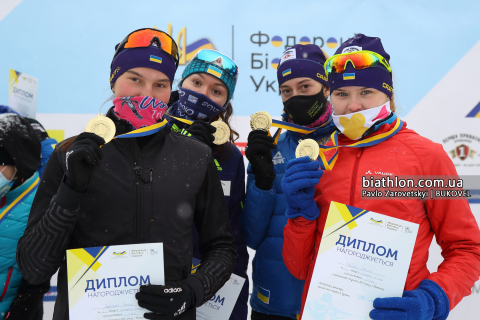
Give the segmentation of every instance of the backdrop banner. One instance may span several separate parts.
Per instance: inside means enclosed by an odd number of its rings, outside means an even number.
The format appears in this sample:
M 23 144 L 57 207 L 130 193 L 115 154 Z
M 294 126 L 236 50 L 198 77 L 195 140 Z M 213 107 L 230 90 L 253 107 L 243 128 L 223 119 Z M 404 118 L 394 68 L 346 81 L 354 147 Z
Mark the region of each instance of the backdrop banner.
M 249 116 L 258 111 L 267 111 L 278 120 L 283 107 L 279 94 L 276 70 L 283 50 L 297 43 L 315 43 L 331 56 L 343 41 L 357 33 L 380 37 L 386 50 L 390 54 L 396 103 L 399 116 L 407 122 L 407 126 L 444 147 L 460 175 L 480 175 L 480 59 L 480 21 L 478 17 L 480 1 L 467 1 L 461 6 L 452 1 L 444 0 L 421 2 L 410 0 L 400 2 L 372 1 L 323 1 L 307 0 L 296 2 L 286 0 L 270 1 L 240 1 L 184 0 L 171 2 L 148 0 L 133 2 L 125 0 L 107 1 L 12 0 L 0 7 L 0 86 L 5 94 L 0 96 L 0 105 L 8 105 L 8 69 L 19 70 L 38 79 L 41 83 L 37 101 L 37 118 L 54 138 L 60 141 L 83 131 L 88 120 L 112 106 L 109 81 L 111 61 L 115 45 L 133 30 L 146 27 L 155 27 L 169 33 L 179 44 L 180 62 L 172 88 L 176 90 L 182 72 L 189 60 L 202 48 L 212 48 L 232 57 L 239 67 L 239 79 L 232 103 L 234 110 L 232 125 L 241 135 L 236 145 L 244 151 L 249 130 Z M 480 311 L 480 282 L 476 283 L 472 291 L 450 314 L 449 320 L 475 319 Z M 428 267 L 433 273 L 443 259 L 438 244 L 432 242 Z M 52 280 L 52 291 L 45 298 L 45 319 L 51 319 L 56 291 L 55 276 Z M 469 200 L 477 221 L 480 217 L 480 185 Z M 249 251 L 252 259 L 255 252 Z

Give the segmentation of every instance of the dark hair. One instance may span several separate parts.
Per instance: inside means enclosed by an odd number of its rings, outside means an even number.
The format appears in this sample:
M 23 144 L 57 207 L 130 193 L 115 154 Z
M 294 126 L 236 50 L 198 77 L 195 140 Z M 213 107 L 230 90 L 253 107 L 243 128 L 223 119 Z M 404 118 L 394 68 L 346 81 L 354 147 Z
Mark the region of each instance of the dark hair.
M 229 102 L 227 106 L 225 111 L 221 113 L 216 117 L 211 120 L 211 122 L 213 122 L 220 119 L 224 122 L 226 123 L 230 130 L 230 134 L 227 153 L 225 151 L 227 147 L 227 143 L 220 145 L 214 153 L 215 155 L 220 154 L 220 155 L 225 154 L 219 159 L 222 160 L 226 158 L 227 158 L 231 150 L 231 144 L 235 142 L 239 137 L 239 134 L 232 128 L 230 124 L 230 120 L 233 114 L 233 108 L 231 102 Z

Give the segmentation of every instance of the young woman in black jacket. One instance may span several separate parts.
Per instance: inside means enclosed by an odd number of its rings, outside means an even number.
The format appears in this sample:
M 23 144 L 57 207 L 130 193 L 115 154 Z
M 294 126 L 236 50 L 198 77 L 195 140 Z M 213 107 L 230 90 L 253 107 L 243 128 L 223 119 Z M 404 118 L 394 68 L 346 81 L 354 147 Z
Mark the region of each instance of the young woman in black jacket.
M 38 284 L 50 278 L 59 268 L 58 293 L 53 319 L 68 319 L 67 275 L 65 253 L 67 249 L 140 243 L 162 242 L 164 249 L 164 266 L 166 286 L 153 285 L 141 287 L 137 297 L 139 305 L 151 311 L 145 314 L 146 319 L 195 319 L 195 308 L 208 301 L 229 278 L 234 266 L 236 253 L 235 242 L 231 232 L 226 205 L 216 166 L 208 146 L 190 137 L 172 132 L 169 126 L 164 126 L 157 132 L 148 136 L 112 140 L 106 144 L 103 138 L 91 133 L 83 133 L 60 144 L 48 162 L 34 202 L 26 230 L 17 247 L 18 266 L 26 280 L 33 284 Z M 176 43 L 167 34 L 155 29 L 140 29 L 131 33 L 118 45 L 111 66 L 110 83 L 115 96 L 114 105 L 105 115 L 114 122 L 117 136 L 158 123 L 162 118 L 170 98 L 171 86 L 178 62 Z M 192 228 L 194 223 L 200 235 L 200 249 L 203 259 L 195 274 L 190 274 L 192 255 Z M 178 292 L 165 295 L 164 291 Z M 171 288 L 183 290 L 167 290 Z

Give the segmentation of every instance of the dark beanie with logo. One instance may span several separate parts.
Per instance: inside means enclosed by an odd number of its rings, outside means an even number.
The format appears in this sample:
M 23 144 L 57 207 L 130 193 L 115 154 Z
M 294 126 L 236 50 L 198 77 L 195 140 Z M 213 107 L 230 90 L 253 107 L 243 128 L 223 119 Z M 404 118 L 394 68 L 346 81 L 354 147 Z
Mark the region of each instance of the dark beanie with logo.
M 328 80 L 331 92 L 339 88 L 349 86 L 359 86 L 373 88 L 385 93 L 385 94 L 391 98 L 393 93 L 393 85 L 391 73 L 381 64 L 376 67 L 371 67 L 360 70 L 356 70 L 353 66 L 351 62 L 347 62 L 347 66 L 344 72 L 340 73 L 332 73 L 328 74 Z M 345 53 L 349 53 L 359 51 L 372 51 L 382 56 L 388 63 L 390 60 L 390 56 L 384 49 L 380 38 L 376 37 L 369 37 L 362 34 L 356 34 L 355 36 L 347 40 L 336 50 L 335 55 Z
M 119 76 L 131 69 L 139 67 L 144 67 L 157 70 L 165 74 L 169 79 L 172 86 L 177 67 L 174 58 L 169 54 L 152 43 L 149 47 L 125 48 L 114 58 L 111 64 L 110 79 L 111 88 Z M 115 49 L 120 45 L 116 44 Z
M 277 79 L 279 83 L 279 86 L 291 79 L 302 77 L 308 77 L 321 83 L 328 86 L 327 76 L 325 74 L 324 65 L 326 58 L 319 46 L 311 44 L 302 45 L 298 44 L 285 50 L 279 63 L 277 70 Z
M 26 179 L 32 176 L 39 166 L 40 162 L 41 144 L 34 130 L 27 120 L 13 113 L 0 114 L 0 165 L 15 165 L 17 168 L 17 177 L 20 179 Z

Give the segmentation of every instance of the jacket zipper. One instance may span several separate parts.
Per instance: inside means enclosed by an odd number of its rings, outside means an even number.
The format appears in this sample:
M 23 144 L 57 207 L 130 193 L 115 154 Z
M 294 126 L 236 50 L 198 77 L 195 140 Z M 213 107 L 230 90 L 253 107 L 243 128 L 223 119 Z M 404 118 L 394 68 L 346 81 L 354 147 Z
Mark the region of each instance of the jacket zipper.
M 134 235 L 134 239 L 135 243 L 140 243 L 141 225 L 141 172 L 141 168 L 138 161 L 134 144 L 136 142 L 131 139 L 130 144 L 133 160 L 133 168 L 135 176 L 135 194 L 136 198 L 135 200 L 136 204 L 135 211 L 136 225 Z
M 5 284 L 4 289 L 0 297 L 0 301 L 2 301 L 3 298 L 6 294 L 9 284 L 13 270 L 13 267 L 10 267 L 8 271 L 8 273 Z
M 350 206 L 353 206 L 354 198 L 355 187 L 357 174 L 357 171 L 361 155 L 363 152 L 363 148 L 360 148 L 360 149 L 357 153 L 355 161 L 353 174 L 351 186 L 350 201 Z

